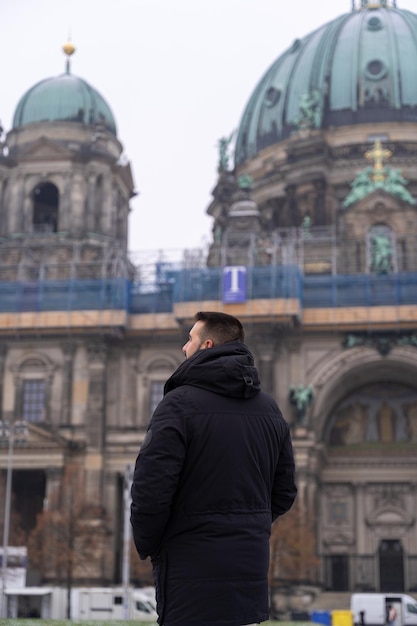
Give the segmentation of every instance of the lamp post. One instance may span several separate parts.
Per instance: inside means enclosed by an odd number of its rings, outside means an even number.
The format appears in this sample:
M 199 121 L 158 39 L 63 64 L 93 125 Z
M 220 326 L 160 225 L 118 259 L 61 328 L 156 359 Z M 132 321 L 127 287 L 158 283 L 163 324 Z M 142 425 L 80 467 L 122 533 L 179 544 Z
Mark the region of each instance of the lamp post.
M 27 427 L 26 422 L 22 421 L 11 422 L 0 420 L 0 445 L 8 445 L 6 484 L 3 528 L 2 578 L 0 614 L 0 618 L 7 618 L 7 600 L 6 596 L 7 576 L 7 564 L 10 522 L 13 460 L 14 444 L 24 443 L 27 433 Z
M 124 594 L 123 619 L 128 620 L 129 618 L 129 594 L 130 572 L 130 540 L 131 536 L 130 523 L 131 488 L 132 484 L 133 473 L 131 465 L 128 464 L 125 469 L 123 498 L 124 506 L 123 535 L 123 561 L 122 574 Z

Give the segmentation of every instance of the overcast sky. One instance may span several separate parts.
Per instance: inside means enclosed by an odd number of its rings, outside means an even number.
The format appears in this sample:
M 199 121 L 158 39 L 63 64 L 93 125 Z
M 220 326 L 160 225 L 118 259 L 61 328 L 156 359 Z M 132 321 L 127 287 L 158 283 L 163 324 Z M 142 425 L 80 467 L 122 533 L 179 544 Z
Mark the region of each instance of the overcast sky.
M 178 249 L 199 247 L 210 241 L 212 220 L 205 214 L 217 176 L 218 140 L 237 129 L 245 106 L 259 79 L 276 58 L 290 46 L 295 38 L 300 38 L 338 16 L 351 11 L 351 0 L 0 0 L 0 56 L 2 63 L 0 90 L 0 119 L 6 131 L 10 130 L 14 111 L 21 96 L 39 80 L 64 73 L 65 61 L 62 46 L 69 36 L 77 50 L 71 62 L 72 73 L 86 80 L 101 93 L 112 109 L 118 128 L 118 136 L 131 163 L 138 196 L 131 201 L 130 234 L 129 248 L 133 251 L 148 249 Z M 417 11 L 417 0 L 396 0 L 399 8 Z

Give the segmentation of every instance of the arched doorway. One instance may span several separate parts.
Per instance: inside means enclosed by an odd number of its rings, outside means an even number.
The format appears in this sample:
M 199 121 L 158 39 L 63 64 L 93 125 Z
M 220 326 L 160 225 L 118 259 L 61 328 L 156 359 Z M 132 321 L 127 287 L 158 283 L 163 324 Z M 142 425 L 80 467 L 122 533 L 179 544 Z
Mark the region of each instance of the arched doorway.
M 319 546 L 322 556 L 325 587 L 332 590 L 399 592 L 413 589 L 416 582 L 415 564 L 417 555 L 413 548 L 416 529 L 413 511 L 414 503 L 414 488 L 408 477 L 415 461 L 415 443 L 417 439 L 417 390 L 404 375 L 404 381 L 396 382 L 393 373 L 390 380 L 371 381 L 363 380 L 364 384 L 350 390 L 335 403 L 328 416 L 323 437 L 326 447 L 326 462 L 323 469 L 320 497 L 320 517 Z
M 57 187 L 51 183 L 41 183 L 33 190 L 33 232 L 46 233 L 57 232 L 58 228 L 59 193 Z

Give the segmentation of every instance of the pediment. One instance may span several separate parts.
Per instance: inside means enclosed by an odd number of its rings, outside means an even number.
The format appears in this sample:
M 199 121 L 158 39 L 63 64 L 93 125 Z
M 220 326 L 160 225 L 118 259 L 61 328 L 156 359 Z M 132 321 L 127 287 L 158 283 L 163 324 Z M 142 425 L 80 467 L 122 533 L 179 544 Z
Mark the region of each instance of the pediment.
M 25 439 L 25 448 L 36 448 L 62 450 L 68 447 L 69 443 L 65 438 L 52 431 L 51 427 L 30 423 L 27 426 L 27 435 Z
M 384 507 L 384 508 L 374 511 L 374 513 L 368 517 L 367 524 L 371 526 L 377 526 L 381 525 L 386 526 L 399 526 L 404 525 L 408 526 L 414 523 L 414 518 L 406 511 L 401 510 L 395 507 Z
M 42 137 L 23 148 L 22 149 L 19 154 L 19 160 L 53 160 L 72 157 L 73 153 L 66 148 L 52 141 L 46 137 Z
M 403 210 L 404 206 L 411 207 L 408 203 L 382 189 L 378 189 L 354 203 L 345 208 L 345 214 L 359 212 L 367 212 L 365 213 L 376 212 L 391 213 L 397 210 Z
M 334 546 L 332 547 L 341 546 L 346 546 L 353 545 L 354 539 L 351 533 L 335 532 L 337 533 L 331 533 L 323 538 L 323 543 L 328 546 Z

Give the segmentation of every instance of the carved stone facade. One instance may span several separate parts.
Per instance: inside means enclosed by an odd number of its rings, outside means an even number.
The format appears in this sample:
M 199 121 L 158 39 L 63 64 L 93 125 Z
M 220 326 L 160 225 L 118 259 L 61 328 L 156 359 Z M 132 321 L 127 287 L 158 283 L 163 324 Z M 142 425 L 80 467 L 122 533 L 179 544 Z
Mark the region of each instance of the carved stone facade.
M 111 131 L 66 121 L 40 122 L 13 130 L 6 136 L 9 152 L 0 155 L 0 285 L 3 307 L 0 312 L 0 391 L 2 420 L 28 419 L 30 432 L 26 446 L 16 451 L 13 465 L 15 502 L 28 501 L 22 513 L 25 530 L 31 529 L 40 510 L 61 485 L 66 466 L 73 462 L 83 469 L 86 498 L 109 534 L 92 584 L 120 582 L 123 538 L 123 480 L 127 465 L 133 465 L 153 410 L 162 396 L 164 382 L 182 360 L 181 347 L 195 311 L 202 309 L 222 310 L 241 317 L 265 389 L 276 398 L 292 427 L 301 508 L 316 527 L 316 545 L 320 563 L 315 584 L 318 589 L 337 591 L 370 590 L 417 591 L 417 298 L 417 205 L 378 186 L 346 206 L 353 181 L 369 164 L 365 155 L 381 137 L 392 167 L 401 171 L 412 199 L 417 197 L 417 122 L 367 118 L 367 123 L 318 127 L 306 124 L 273 145 L 266 146 L 234 169 L 221 168 L 208 211 L 213 219 L 213 236 L 206 267 L 187 265 L 181 275 L 171 266 L 168 279 L 147 292 L 127 255 L 127 218 L 133 185 L 129 166 L 120 163 L 121 143 Z M 243 265 L 249 277 L 245 302 L 227 303 L 222 300 L 219 278 L 223 267 Z M 312 392 L 300 418 L 289 390 L 310 388 Z M 1 481 L 5 482 L 6 454 L 0 450 Z M 377 260 L 384 248 L 389 257 Z

